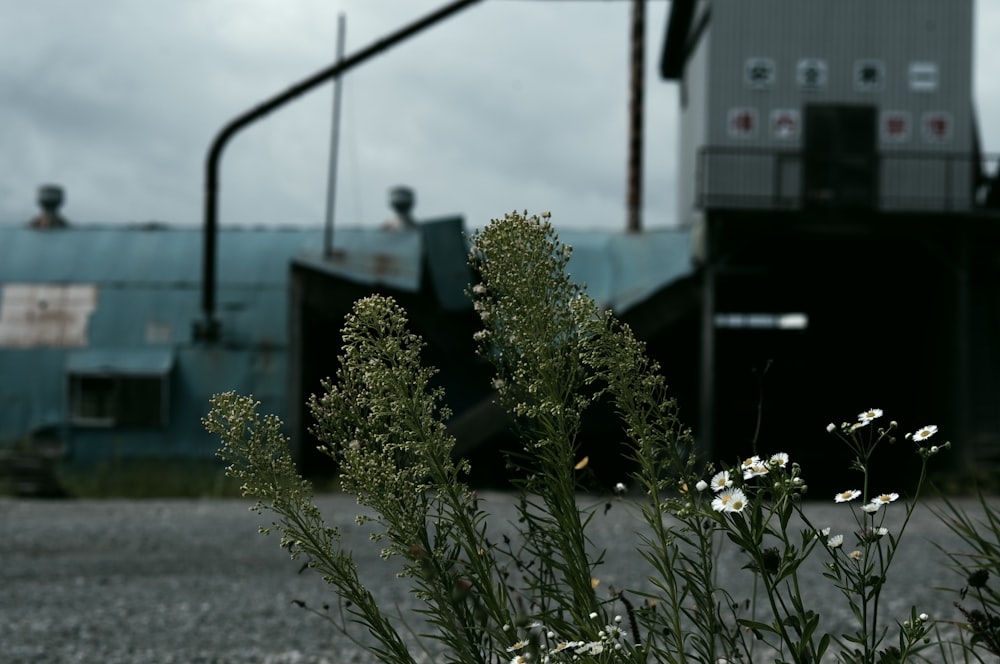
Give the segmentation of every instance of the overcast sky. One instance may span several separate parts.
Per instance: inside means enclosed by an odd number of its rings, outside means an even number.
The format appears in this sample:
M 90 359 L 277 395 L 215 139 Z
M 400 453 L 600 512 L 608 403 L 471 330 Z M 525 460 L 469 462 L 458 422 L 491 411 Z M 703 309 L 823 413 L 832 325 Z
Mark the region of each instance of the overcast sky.
M 446 3 L 441 0 L 0 0 L 0 223 L 21 223 L 34 215 L 36 186 L 53 181 L 66 188 L 65 215 L 74 223 L 164 222 L 188 226 L 202 223 L 205 152 L 219 129 L 235 116 L 328 65 L 335 56 L 338 13 L 346 14 L 348 55 Z M 459 213 L 474 227 L 513 209 L 551 210 L 558 225 L 575 228 L 624 228 L 630 2 L 619 0 L 487 0 L 356 68 L 344 80 L 336 219 L 342 225 L 378 225 L 387 217 L 386 190 L 403 183 L 417 190 L 417 218 Z M 238 133 L 223 153 L 219 221 L 224 225 L 321 226 L 325 215 L 333 85 L 318 89 Z M 644 222 L 647 229 L 674 225 L 677 88 L 659 79 L 658 66 L 669 2 L 647 2 Z M 995 44 L 1000 35 L 1000 0 L 976 0 L 976 103 L 985 151 L 1000 154 L 1000 57 Z

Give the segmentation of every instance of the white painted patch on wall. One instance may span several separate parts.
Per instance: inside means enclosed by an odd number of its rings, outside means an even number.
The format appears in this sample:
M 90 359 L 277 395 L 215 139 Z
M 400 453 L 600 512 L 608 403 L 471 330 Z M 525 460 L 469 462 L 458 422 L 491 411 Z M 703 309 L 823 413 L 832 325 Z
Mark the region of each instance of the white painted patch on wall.
M 97 306 L 98 286 L 91 284 L 23 284 L 4 284 L 0 289 L 0 347 L 24 348 L 37 347 L 82 347 L 87 345 L 90 318 Z

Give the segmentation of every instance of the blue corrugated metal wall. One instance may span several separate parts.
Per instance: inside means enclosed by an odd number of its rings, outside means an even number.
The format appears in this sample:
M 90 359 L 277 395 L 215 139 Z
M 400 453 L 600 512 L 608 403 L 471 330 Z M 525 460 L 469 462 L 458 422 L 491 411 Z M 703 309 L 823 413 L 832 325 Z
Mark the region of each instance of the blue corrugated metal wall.
M 115 457 L 211 457 L 217 443 L 204 433 L 200 422 L 211 394 L 231 388 L 257 396 L 266 412 L 283 413 L 287 362 L 288 265 L 293 256 L 315 249 L 322 237 L 317 230 L 223 230 L 219 242 L 219 316 L 223 325 L 223 338 L 217 345 L 195 345 L 191 340 L 191 326 L 200 313 L 201 230 L 197 229 L 81 228 L 45 232 L 11 227 L 0 229 L 0 312 L 4 308 L 3 294 L 8 286 L 26 284 L 49 287 L 85 285 L 96 289 L 96 305 L 87 319 L 84 337 L 39 345 L 25 334 L 6 334 L 0 349 L 0 443 L 11 443 L 46 429 L 67 442 L 67 460 L 83 463 Z M 174 357 L 168 381 L 169 414 L 165 426 L 139 429 L 102 426 L 71 426 L 67 419 L 69 392 L 68 362 L 83 351 L 113 349 L 119 352 L 157 347 L 171 350 Z
M 306 260 L 353 282 L 413 293 L 421 288 L 423 261 L 434 256 L 423 244 L 443 240 L 433 233 L 354 229 L 338 229 L 334 258 L 321 259 L 321 230 L 224 229 L 219 236 L 217 311 L 223 335 L 217 343 L 193 342 L 192 325 L 201 318 L 201 229 L 86 227 L 42 231 L 19 227 L 0 227 L 0 446 L 12 444 L 43 432 L 66 442 L 66 460 L 83 465 L 109 459 L 150 458 L 210 458 L 219 443 L 204 432 L 201 422 L 212 394 L 231 389 L 257 397 L 264 412 L 288 415 L 290 266 L 293 259 Z M 609 232 L 568 232 L 561 239 L 574 247 L 573 278 L 587 283 L 596 301 L 621 313 L 690 271 L 687 232 L 666 231 L 631 235 Z M 127 427 L 81 419 L 73 393 L 83 380 L 143 371 L 146 365 L 169 366 L 166 421 L 159 426 Z M 425 229 L 446 229 L 460 238 L 461 219 L 423 224 Z

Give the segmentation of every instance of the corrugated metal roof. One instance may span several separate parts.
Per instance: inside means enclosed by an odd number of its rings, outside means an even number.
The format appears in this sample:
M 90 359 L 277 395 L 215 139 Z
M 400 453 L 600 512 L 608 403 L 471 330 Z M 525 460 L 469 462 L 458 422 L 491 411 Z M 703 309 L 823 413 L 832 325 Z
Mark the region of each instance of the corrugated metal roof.
M 586 284 L 588 292 L 600 306 L 622 313 L 666 285 L 691 273 L 690 230 L 662 229 L 637 233 L 624 233 L 620 231 L 578 230 L 559 231 L 559 241 L 574 248 L 568 269 L 575 280 Z M 296 263 L 364 284 L 381 283 L 397 289 L 413 292 L 421 287 L 422 240 L 444 243 L 440 233 L 392 232 L 370 230 L 338 235 L 338 254 L 331 259 L 325 259 L 317 252 L 305 252 L 296 258 Z M 467 271 L 452 269 L 445 274 L 433 274 L 438 297 L 452 309 L 459 308 L 454 299 L 462 297 L 470 275 Z M 452 228 L 449 220 L 441 220 L 441 232 Z M 455 253 L 456 247 L 448 246 L 449 253 Z M 448 279 L 455 281 L 449 285 L 441 282 Z M 427 254 L 434 258 L 435 251 Z M 434 226 L 424 225 L 425 230 Z
M 334 260 L 322 258 L 322 229 L 223 229 L 218 240 L 217 313 L 222 329 L 222 344 L 200 345 L 192 341 L 192 323 L 201 318 L 202 234 L 199 228 L 146 229 L 121 227 L 80 227 L 42 232 L 22 227 L 0 227 L 0 328 L 7 330 L 0 337 L 0 443 L 46 427 L 66 427 L 66 375 L 85 373 L 161 374 L 173 367 L 176 377 L 168 428 L 141 432 L 127 438 L 134 449 L 147 454 L 168 449 L 177 454 L 180 440 L 191 455 L 211 448 L 198 421 L 211 394 L 229 388 L 255 394 L 270 412 L 282 412 L 287 385 L 290 273 L 293 260 L 356 282 L 414 292 L 428 282 L 442 295 L 441 306 L 456 307 L 471 275 L 463 267 L 465 252 L 459 220 L 453 218 L 423 232 L 336 228 Z M 605 231 L 561 231 L 561 240 L 575 249 L 568 268 L 600 305 L 621 313 L 691 271 L 687 231 L 652 231 L 632 235 Z M 97 458 L 106 451 L 98 442 L 126 440 L 119 435 L 85 428 L 72 430 L 81 455 Z M 431 275 L 422 276 L 425 257 L 435 265 Z M 437 243 L 432 252 L 424 244 Z
M 40 231 L 18 227 L 0 227 L 0 278 L 7 282 L 81 282 L 105 284 L 116 282 L 154 282 L 166 285 L 197 284 L 201 283 L 202 230 L 195 228 L 87 227 L 81 226 L 58 230 Z M 311 245 L 317 246 L 321 240 L 321 230 L 249 229 L 223 229 L 218 240 L 219 281 L 236 284 L 284 283 L 287 279 L 288 258 Z
M 598 231 L 559 231 L 559 240 L 574 249 L 567 269 L 575 281 L 586 284 L 588 293 L 601 307 L 608 308 L 617 313 L 623 313 L 670 283 L 691 274 L 693 270 L 690 249 L 690 230 L 663 229 L 633 233 Z
M 99 285 L 102 300 L 115 293 L 117 317 L 138 316 L 152 326 L 157 322 L 189 324 L 199 310 L 196 297 L 200 296 L 202 232 L 197 228 L 76 227 L 54 231 L 40 231 L 18 227 L 0 227 L 0 283 L 86 283 Z M 334 237 L 335 257 L 331 260 L 322 259 L 321 229 L 248 229 L 230 228 L 221 230 L 218 245 L 219 310 L 225 327 L 228 318 L 240 328 L 263 327 L 269 339 L 284 338 L 284 315 L 275 316 L 275 308 L 284 306 L 290 259 L 299 258 L 313 265 L 321 265 L 334 274 L 361 283 L 385 285 L 410 292 L 420 288 L 423 254 L 423 233 L 375 229 L 337 228 Z M 689 231 L 666 229 L 631 234 L 618 231 L 560 231 L 560 240 L 575 249 L 568 268 L 576 280 L 587 283 L 588 291 L 601 306 L 622 312 L 691 271 Z M 157 332 L 149 329 L 145 343 Z M 459 270 L 454 278 L 466 278 Z

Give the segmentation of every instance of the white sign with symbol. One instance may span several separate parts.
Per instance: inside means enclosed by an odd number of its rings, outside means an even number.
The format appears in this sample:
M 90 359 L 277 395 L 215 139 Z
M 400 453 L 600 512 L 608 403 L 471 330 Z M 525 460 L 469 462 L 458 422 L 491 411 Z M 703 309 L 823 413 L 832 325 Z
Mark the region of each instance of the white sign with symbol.
M 863 59 L 865 60 L 857 60 L 854 64 L 854 88 L 859 91 L 866 92 L 878 92 L 882 90 L 884 86 L 885 74 L 885 67 L 883 62 L 879 60 Z
M 744 64 L 744 81 L 747 86 L 753 89 L 765 89 L 773 87 L 776 81 L 776 65 L 774 60 L 769 58 L 758 58 L 748 58 Z
M 796 81 L 799 87 L 806 90 L 818 90 L 826 88 L 828 77 L 828 70 L 826 60 L 815 58 L 805 58 L 799 60 L 796 67 Z
M 939 73 L 937 63 L 931 62 L 912 62 L 909 66 L 909 86 L 911 91 L 916 92 L 928 93 L 937 91 L 939 83 Z
M 772 137 L 779 140 L 792 140 L 798 138 L 800 125 L 800 117 L 798 109 L 785 108 L 772 110 L 770 117 L 770 129 Z

